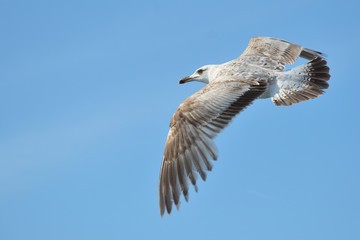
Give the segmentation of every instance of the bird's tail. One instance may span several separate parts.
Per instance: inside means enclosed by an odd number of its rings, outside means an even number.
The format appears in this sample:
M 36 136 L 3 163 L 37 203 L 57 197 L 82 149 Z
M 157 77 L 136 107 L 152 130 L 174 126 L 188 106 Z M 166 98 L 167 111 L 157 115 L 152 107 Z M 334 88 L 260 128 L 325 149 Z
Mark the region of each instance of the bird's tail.
M 273 103 L 278 106 L 289 106 L 293 104 L 293 103 L 297 103 L 311 99 L 316 98 L 324 93 L 323 89 L 327 89 L 329 85 L 327 81 L 330 79 L 329 68 L 326 61 L 322 57 L 318 57 L 305 64 L 304 64 L 285 72 L 277 78 L 277 91 L 273 94 L 272 99 Z

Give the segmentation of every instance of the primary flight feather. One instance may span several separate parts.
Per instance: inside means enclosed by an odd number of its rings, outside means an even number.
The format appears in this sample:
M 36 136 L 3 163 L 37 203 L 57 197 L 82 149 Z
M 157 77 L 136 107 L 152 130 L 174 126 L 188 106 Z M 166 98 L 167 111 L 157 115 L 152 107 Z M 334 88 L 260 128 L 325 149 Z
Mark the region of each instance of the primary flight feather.
M 180 84 L 192 81 L 206 82 L 206 86 L 182 102 L 172 118 L 170 124 L 170 130 L 167 138 L 160 172 L 159 187 L 159 198 L 160 212 L 162 217 L 166 209 L 170 215 L 173 203 L 179 208 L 181 192 L 187 201 L 190 182 L 197 189 L 196 181 L 198 174 L 205 182 L 206 172 L 212 170 L 212 160 L 217 160 L 217 150 L 214 140 L 218 133 L 226 127 L 236 115 L 258 98 L 271 98 L 275 105 L 287 106 L 317 97 L 323 93 L 323 89 L 327 89 L 329 85 L 327 81 L 330 79 L 329 68 L 324 58 L 324 54 L 283 40 L 266 37 L 256 37 L 251 39 L 249 45 L 240 57 L 226 63 L 218 65 L 207 65 L 200 68 L 193 74 L 180 80 Z M 285 64 L 293 64 L 299 56 L 311 61 L 284 72 Z

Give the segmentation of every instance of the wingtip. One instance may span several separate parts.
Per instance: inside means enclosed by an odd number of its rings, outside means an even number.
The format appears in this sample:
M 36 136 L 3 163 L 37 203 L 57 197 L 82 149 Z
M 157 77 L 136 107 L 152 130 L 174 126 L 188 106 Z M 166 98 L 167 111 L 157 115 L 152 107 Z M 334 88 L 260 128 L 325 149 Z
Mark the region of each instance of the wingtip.
M 160 215 L 162 219 L 164 215 L 164 211 L 165 212 L 163 207 L 160 206 Z
M 178 212 L 180 208 L 180 201 L 175 205 L 177 210 Z
M 300 54 L 300 57 L 310 60 L 312 60 L 320 57 L 322 58 L 326 58 L 329 56 L 325 53 L 324 53 L 317 51 L 306 48 L 303 48 Z

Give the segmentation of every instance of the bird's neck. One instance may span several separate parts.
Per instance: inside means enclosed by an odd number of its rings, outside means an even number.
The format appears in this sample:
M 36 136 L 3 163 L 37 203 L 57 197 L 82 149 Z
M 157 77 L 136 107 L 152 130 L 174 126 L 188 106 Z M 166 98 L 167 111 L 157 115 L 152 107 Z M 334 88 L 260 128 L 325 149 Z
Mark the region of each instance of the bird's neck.
M 219 68 L 217 67 L 220 65 L 211 65 L 211 66 L 208 71 L 207 77 L 208 81 L 208 83 L 210 83 L 215 80 L 219 72 Z

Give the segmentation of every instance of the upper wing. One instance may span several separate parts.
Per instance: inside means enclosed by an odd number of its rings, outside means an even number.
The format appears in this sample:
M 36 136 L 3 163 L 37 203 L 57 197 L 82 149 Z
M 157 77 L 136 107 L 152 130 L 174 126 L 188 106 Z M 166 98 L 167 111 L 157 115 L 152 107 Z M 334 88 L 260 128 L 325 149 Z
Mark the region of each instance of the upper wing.
M 243 53 L 239 58 L 253 64 L 259 65 L 263 67 L 269 68 L 283 71 L 285 64 L 293 64 L 299 56 L 306 59 L 311 60 L 315 58 L 320 56 L 324 56 L 324 54 L 320 52 L 305 48 L 299 45 L 294 44 L 283 40 L 267 37 L 253 37 L 250 41 L 248 46 Z
M 211 159 L 217 160 L 217 150 L 213 140 L 219 132 L 229 124 L 233 117 L 251 103 L 266 90 L 267 84 L 265 80 L 243 81 L 230 81 L 213 82 L 207 85 L 199 91 L 187 99 L 182 102 L 172 118 L 170 125 L 171 128 L 168 135 L 166 143 L 160 172 L 159 187 L 159 202 L 161 215 L 163 215 L 166 207 L 168 213 L 171 212 L 173 201 L 178 208 L 179 206 L 179 199 L 182 191 L 186 200 L 188 200 L 188 190 L 189 180 L 195 187 L 197 191 L 196 181 L 197 171 L 204 181 L 206 178 L 206 170 L 210 171 L 212 168 Z

